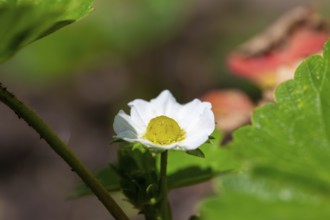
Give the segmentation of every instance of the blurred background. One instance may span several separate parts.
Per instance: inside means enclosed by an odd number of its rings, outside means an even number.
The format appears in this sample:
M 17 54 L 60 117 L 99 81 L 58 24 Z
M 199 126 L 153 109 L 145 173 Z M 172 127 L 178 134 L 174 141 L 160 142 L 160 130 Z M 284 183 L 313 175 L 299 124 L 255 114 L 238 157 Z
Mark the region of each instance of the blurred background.
M 170 89 L 180 102 L 185 102 L 202 95 L 209 90 L 223 88 L 237 88 L 243 90 L 253 100 L 260 98 L 260 91 L 254 84 L 232 75 L 226 66 L 226 57 L 233 48 L 264 29 L 282 14 L 299 5 L 310 4 L 324 17 L 329 20 L 330 1 L 325 0 L 312 1 L 304 0 L 279 1 L 255 0 L 96 0 L 93 13 L 80 21 L 26 47 L 0 67 L 1 81 L 13 92 L 38 112 L 91 170 L 97 171 L 116 159 L 116 145 L 110 144 L 113 135 L 112 126 L 114 115 L 121 109 L 128 110 L 126 104 L 136 98 L 151 99 L 164 89 Z M 92 219 L 101 220 L 109 219 L 108 213 L 94 197 L 88 197 L 75 200 L 66 200 L 68 193 L 79 183 L 79 179 L 68 167 L 39 137 L 36 133 L 5 106 L 0 104 L 0 219 L 21 220 L 88 220 Z M 176 190 L 172 197 L 175 219 L 185 219 L 196 210 L 196 200 L 212 192 L 208 183 L 184 189 Z

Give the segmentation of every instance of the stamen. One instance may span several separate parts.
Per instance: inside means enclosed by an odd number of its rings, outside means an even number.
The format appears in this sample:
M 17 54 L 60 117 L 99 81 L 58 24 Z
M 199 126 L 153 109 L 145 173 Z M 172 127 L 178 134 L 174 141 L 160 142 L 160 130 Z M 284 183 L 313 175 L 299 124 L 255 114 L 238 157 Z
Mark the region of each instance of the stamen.
M 169 145 L 182 140 L 185 138 L 185 131 L 181 129 L 177 122 L 173 119 L 166 116 L 159 116 L 150 120 L 149 124 L 148 124 L 146 132 L 143 137 L 153 143 L 160 145 Z

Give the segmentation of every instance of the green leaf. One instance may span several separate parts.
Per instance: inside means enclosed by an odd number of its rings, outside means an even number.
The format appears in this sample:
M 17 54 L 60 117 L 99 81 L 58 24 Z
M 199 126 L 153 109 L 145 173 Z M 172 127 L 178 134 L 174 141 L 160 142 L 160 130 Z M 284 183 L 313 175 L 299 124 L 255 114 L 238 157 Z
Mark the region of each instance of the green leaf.
M 254 113 L 252 121 L 252 125 L 240 129 L 234 133 L 234 141 L 230 147 L 249 162 L 254 169 L 265 167 L 270 170 L 271 177 L 284 179 L 295 184 L 295 179 L 303 179 L 309 183 L 309 186 L 314 185 L 319 192 L 329 194 L 330 190 L 330 93 L 330 40 L 325 44 L 323 57 L 318 55 L 313 56 L 304 61 L 297 69 L 294 79 L 287 82 L 279 86 L 276 91 L 276 103 L 263 106 L 257 109 Z
M 186 151 L 187 154 L 202 158 L 205 158 L 205 156 L 203 152 L 203 151 L 198 148 L 194 150 L 192 150 Z
M 304 61 L 297 69 L 294 79 L 279 86 L 275 92 L 276 103 L 268 104 L 257 109 L 253 114 L 252 125 L 240 129 L 234 133 L 234 140 L 229 147 L 246 161 L 247 167 L 251 176 L 247 175 L 234 175 L 230 177 L 226 176 L 221 187 L 222 194 L 218 194 L 214 197 L 203 202 L 201 207 L 202 219 L 215 219 L 220 216 L 225 219 L 252 219 L 256 220 L 271 219 L 295 220 L 326 219 L 330 216 L 329 206 L 330 190 L 330 100 L 330 40 L 325 44 L 323 56 L 313 56 Z
M 96 177 L 100 182 L 109 192 L 113 192 L 121 190 L 120 189 L 120 179 L 118 175 L 114 169 L 110 166 L 103 169 L 96 174 Z M 77 187 L 70 193 L 69 198 L 76 198 L 93 194 L 91 190 L 86 185 L 82 183 Z
M 216 172 L 210 168 L 201 168 L 197 166 L 191 166 L 180 170 L 179 170 L 173 173 L 168 176 L 168 187 L 169 189 L 173 189 L 187 186 L 200 183 L 202 182 L 207 181 L 217 176 L 219 176 L 220 173 L 224 174 L 232 172 L 231 171 L 231 170 L 220 172 Z
M 289 187 L 273 182 L 268 179 L 255 179 L 245 174 L 239 174 L 237 175 L 229 175 L 223 178 L 225 179 L 218 185 L 218 191 L 224 192 L 203 201 L 200 205 L 201 215 L 200 219 L 203 220 L 224 219 L 229 220 L 243 220 L 247 219 L 260 220 L 300 220 L 323 219 L 327 219 L 330 215 L 329 200 L 324 200 L 312 194 L 307 194 L 302 191 L 298 190 L 294 187 Z
M 222 139 L 222 135 L 217 129 L 212 135 L 214 138 L 211 143 L 206 143 L 201 146 L 200 149 L 206 157 L 204 158 L 188 156 L 185 151 L 169 151 L 168 163 L 169 187 L 172 188 L 181 187 L 199 183 L 210 179 L 220 174 L 224 174 L 236 169 L 241 165 L 238 162 L 232 155 L 230 151 L 226 148 L 219 146 Z
M 91 4 L 93 0 L 80 1 L 76 0 L 50 0 L 46 1 L 34 0 L 24 0 L 20 1 L 6 0 L 0 1 L 0 63 L 7 59 L 20 49 L 28 44 L 45 36 L 65 26 L 78 20 L 89 13 L 92 9 Z

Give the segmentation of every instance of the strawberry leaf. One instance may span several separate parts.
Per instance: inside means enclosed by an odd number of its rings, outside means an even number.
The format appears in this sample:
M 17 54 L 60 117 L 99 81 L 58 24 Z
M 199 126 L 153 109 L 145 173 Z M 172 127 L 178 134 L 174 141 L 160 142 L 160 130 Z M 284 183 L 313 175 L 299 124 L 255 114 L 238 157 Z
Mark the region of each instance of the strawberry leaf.
M 17 1 L 5 0 L 0 2 L 0 63 L 3 62 L 23 47 L 65 26 L 78 20 L 89 13 L 92 9 L 91 4 L 93 0 L 80 1 L 76 0 L 49 0 L 45 1 L 33 0 L 27 0 Z
M 228 185 L 225 179 L 221 188 L 224 193 L 204 201 L 201 207 L 202 213 L 201 219 L 215 219 L 220 216 L 225 219 L 256 219 L 326 219 L 330 214 L 328 210 L 330 194 L 330 69 L 330 40 L 325 45 L 323 55 L 315 55 L 304 61 L 297 69 L 294 79 L 280 85 L 277 89 L 275 95 L 275 103 L 262 106 L 254 112 L 251 125 L 242 128 L 234 132 L 234 141 L 230 144 L 229 148 L 243 159 L 247 165 L 245 173 L 250 178 L 245 178 L 240 174 L 235 175 Z

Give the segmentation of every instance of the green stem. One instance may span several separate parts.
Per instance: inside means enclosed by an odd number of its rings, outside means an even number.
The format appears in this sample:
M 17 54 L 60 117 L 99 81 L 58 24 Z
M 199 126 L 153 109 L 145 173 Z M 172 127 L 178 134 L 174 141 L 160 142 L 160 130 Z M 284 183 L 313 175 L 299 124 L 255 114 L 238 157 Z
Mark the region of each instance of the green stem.
M 161 153 L 161 159 L 160 164 L 161 162 L 160 171 L 160 201 L 159 205 L 160 217 L 161 220 L 172 220 L 171 209 L 168 199 L 167 194 L 167 164 L 168 152 L 167 150 Z
M 66 145 L 47 125 L 36 113 L 27 107 L 24 103 L 19 100 L 11 93 L 0 83 L 0 100 L 15 112 L 19 118 L 21 118 L 39 134 L 41 138 L 43 138 L 58 155 L 70 166 L 72 170 L 76 172 L 85 183 L 94 193 L 107 209 L 116 219 L 123 220 L 127 220 L 129 219 L 123 211 L 113 199 L 106 190 L 87 168 L 73 153 Z

